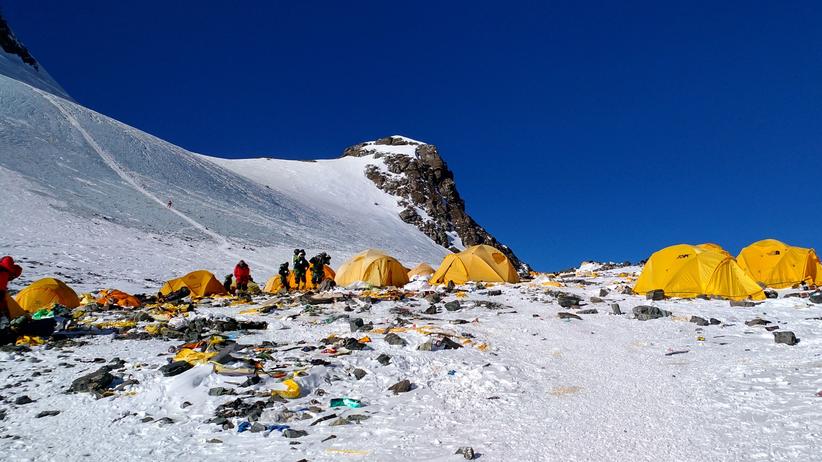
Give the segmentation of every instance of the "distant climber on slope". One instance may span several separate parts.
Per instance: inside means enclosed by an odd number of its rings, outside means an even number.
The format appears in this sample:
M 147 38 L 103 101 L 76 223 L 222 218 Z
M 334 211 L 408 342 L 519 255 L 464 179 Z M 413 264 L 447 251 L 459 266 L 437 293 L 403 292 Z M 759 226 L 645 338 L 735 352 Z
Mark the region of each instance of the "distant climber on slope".
M 248 266 L 244 260 L 240 260 L 240 262 L 235 266 L 234 271 L 234 276 L 236 280 L 236 288 L 237 292 L 246 292 L 248 288 L 248 283 L 252 280 L 249 266 Z

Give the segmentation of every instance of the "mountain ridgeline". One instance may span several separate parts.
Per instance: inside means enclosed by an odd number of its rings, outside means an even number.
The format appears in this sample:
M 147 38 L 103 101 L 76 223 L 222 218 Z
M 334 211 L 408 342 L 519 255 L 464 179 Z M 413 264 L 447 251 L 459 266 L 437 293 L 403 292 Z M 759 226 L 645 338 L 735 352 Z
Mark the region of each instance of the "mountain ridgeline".
M 465 246 L 484 244 L 499 248 L 522 274 L 531 270 L 528 264 L 520 260 L 509 247 L 501 243 L 466 213 L 464 201 L 457 190 L 454 175 L 440 155 L 436 146 L 416 141 L 400 136 L 390 136 L 371 142 L 362 143 L 346 148 L 342 156 L 360 157 L 373 155 L 375 159 L 382 159 L 387 171 L 376 165 L 367 165 L 365 175 L 380 189 L 399 198 L 398 203 L 402 208 L 400 215 L 402 220 L 415 226 L 438 244 L 453 251 Z M 413 156 L 408 148 L 405 153 L 391 152 L 391 148 L 379 149 L 388 146 L 407 146 L 413 149 Z

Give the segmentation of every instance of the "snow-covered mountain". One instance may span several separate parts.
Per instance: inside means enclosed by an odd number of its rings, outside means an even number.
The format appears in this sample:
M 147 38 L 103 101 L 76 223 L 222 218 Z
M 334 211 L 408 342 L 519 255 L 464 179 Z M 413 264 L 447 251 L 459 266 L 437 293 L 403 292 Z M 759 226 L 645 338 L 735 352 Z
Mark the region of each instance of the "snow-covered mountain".
M 226 160 L 193 153 L 75 103 L 1 22 L 0 38 L 4 51 L 0 56 L 0 183 L 9 202 L 0 207 L 0 219 L 5 227 L 0 252 L 16 255 L 27 263 L 29 279 L 55 273 L 83 285 L 117 284 L 134 289 L 155 287 L 159 279 L 200 267 L 225 275 L 239 257 L 250 261 L 259 280 L 271 274 L 278 263 L 289 259 L 294 248 L 305 248 L 309 253 L 330 250 L 337 264 L 350 255 L 370 246 L 386 249 L 410 266 L 422 261 L 437 263 L 448 251 L 443 245 L 460 248 L 463 240 L 447 216 L 438 217 L 437 229 L 451 232 L 448 242 L 434 241 L 420 225 L 407 222 L 399 215 L 408 205 L 402 198 L 378 187 L 365 171 L 391 171 L 383 152 L 318 161 L 291 161 L 271 159 Z M 392 154 L 416 155 L 409 145 L 380 147 Z

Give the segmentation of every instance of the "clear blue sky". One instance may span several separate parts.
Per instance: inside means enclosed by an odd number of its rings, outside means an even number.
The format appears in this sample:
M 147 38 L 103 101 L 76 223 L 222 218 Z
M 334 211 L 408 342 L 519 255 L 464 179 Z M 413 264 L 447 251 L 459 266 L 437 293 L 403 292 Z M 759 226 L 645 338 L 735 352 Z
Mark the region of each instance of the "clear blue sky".
M 241 2 L 169 1 L 2 1 L 10 26 L 50 72 L 80 103 L 189 149 L 223 157 L 274 156 L 289 158 L 337 157 L 349 144 L 397 133 L 437 144 L 455 175 L 471 215 L 538 269 L 559 269 L 586 259 L 640 260 L 659 247 L 681 242 L 717 241 L 734 253 L 751 241 L 771 236 L 799 245 L 822 247 L 820 200 L 822 159 L 822 3 L 818 2 L 556 2 L 272 2 Z

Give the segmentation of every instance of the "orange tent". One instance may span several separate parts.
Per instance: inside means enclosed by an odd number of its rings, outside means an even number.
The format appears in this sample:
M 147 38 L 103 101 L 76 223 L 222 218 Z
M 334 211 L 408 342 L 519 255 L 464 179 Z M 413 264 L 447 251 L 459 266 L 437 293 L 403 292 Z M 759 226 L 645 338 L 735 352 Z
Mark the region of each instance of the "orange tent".
M 142 305 L 139 299 L 129 294 L 119 290 L 113 289 L 108 290 L 103 290 L 99 299 L 98 297 L 97 303 L 102 305 L 110 303 L 118 305 L 122 307 L 138 307 Z

